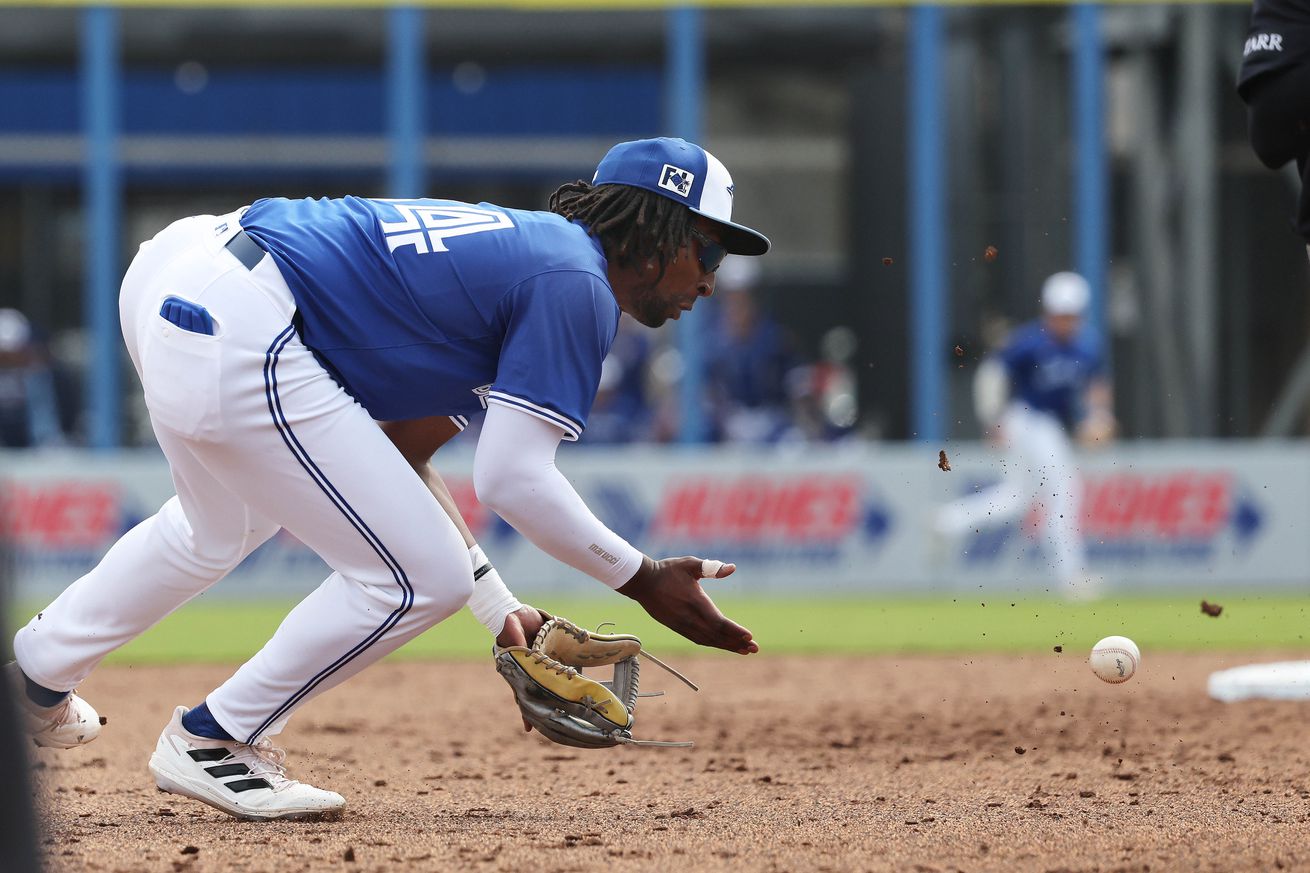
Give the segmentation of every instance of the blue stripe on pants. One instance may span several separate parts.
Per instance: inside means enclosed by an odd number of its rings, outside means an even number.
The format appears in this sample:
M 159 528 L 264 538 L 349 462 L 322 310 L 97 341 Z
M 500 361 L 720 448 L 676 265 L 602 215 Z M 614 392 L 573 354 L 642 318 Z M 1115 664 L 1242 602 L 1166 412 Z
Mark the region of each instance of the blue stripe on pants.
M 387 566 L 402 591 L 402 602 L 381 624 L 356 646 L 319 672 L 272 713 L 247 739 L 246 743 L 252 743 L 271 725 L 324 681 L 373 645 L 399 622 L 412 606 L 414 599 L 413 588 L 402 568 L 380 540 L 314 462 L 296 437 L 282 411 L 277 382 L 277 366 L 281 352 L 296 334 L 293 324 L 280 334 L 267 351 L 264 370 L 266 393 L 269 410 L 275 425 L 291 453 L 329 499 L 364 538 Z

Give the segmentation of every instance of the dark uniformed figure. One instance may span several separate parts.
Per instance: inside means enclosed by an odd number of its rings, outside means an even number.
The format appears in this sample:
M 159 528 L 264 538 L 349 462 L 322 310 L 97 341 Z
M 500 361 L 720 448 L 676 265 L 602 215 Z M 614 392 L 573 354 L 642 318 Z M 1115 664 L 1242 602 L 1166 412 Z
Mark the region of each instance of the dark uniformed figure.
M 29 786 L 29 762 L 26 753 L 31 744 L 20 728 L 19 715 L 10 694 L 18 691 L 6 684 L 4 676 L 0 676 L 0 773 L 6 774 L 0 782 L 0 860 L 4 870 L 16 873 L 37 873 L 39 867 L 36 859 L 34 814 Z M 5 539 L 0 534 L 0 616 L 7 615 L 11 595 L 9 591 L 11 572 L 10 554 Z M 0 657 L 7 656 L 7 652 L 0 650 Z
M 1244 49 L 1237 91 L 1249 108 L 1249 129 L 1252 146 L 1258 158 L 1272 170 L 1294 159 L 1302 179 L 1302 188 L 1295 223 L 1296 230 L 1306 243 L 1310 255 L 1310 98 L 1310 0 L 1254 0 L 1250 27 Z

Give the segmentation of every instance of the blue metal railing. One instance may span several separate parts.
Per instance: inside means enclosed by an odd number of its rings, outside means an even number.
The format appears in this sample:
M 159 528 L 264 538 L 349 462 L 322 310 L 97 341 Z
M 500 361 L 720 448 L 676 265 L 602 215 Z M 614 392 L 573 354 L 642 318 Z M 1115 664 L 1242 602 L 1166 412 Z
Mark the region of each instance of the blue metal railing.
M 700 143 L 702 131 L 702 97 L 705 79 L 702 11 L 689 7 L 670 10 L 667 21 L 666 125 L 673 134 L 693 142 Z M 680 393 L 680 416 L 679 443 L 690 444 L 706 442 L 709 424 L 703 418 L 702 398 L 705 391 L 703 338 L 704 330 L 704 311 L 694 311 L 682 314 L 677 325 L 677 344 L 683 365 Z
M 910 311 L 911 431 L 918 441 L 940 441 L 946 434 L 946 389 L 949 319 L 949 227 L 944 154 L 946 130 L 942 82 L 945 8 L 925 5 L 910 10 L 907 126 Z M 122 203 L 122 167 L 117 150 L 123 122 L 117 10 L 93 6 L 82 11 L 81 121 L 87 149 L 82 169 L 86 208 L 85 322 L 90 344 L 86 385 L 89 442 L 98 449 L 117 446 L 120 439 L 120 356 L 117 323 L 118 252 Z M 1078 4 L 1070 11 L 1074 37 L 1072 92 L 1074 111 L 1074 261 L 1094 289 L 1089 324 L 1107 353 L 1105 313 L 1108 197 L 1103 111 L 1104 52 L 1098 4 Z M 431 96 L 423 52 L 423 12 L 415 7 L 388 10 L 387 127 L 391 147 L 387 189 L 394 197 L 412 197 L 424 194 L 425 109 Z M 664 122 L 668 131 L 694 141 L 701 141 L 705 76 L 703 11 L 688 6 L 668 11 Z M 680 442 L 703 443 L 709 432 L 702 405 L 705 382 L 704 313 L 687 313 L 678 324 L 677 342 L 683 361 Z
M 423 109 L 425 72 L 423 31 L 424 13 L 415 7 L 397 7 L 388 11 L 387 97 L 391 158 L 388 177 L 388 190 L 392 198 L 418 198 L 424 195 L 424 159 L 425 121 Z
M 1105 143 L 1103 85 L 1105 74 L 1104 50 L 1100 27 L 1102 14 L 1098 4 L 1082 3 L 1074 6 L 1070 12 L 1073 32 L 1073 68 L 1072 85 L 1074 158 L 1073 163 L 1074 262 L 1076 268 L 1088 281 L 1092 290 L 1092 299 L 1086 322 L 1089 333 L 1095 337 L 1107 359 L 1111 349 L 1107 334 L 1108 190 L 1107 151 Z
M 86 146 L 83 174 L 85 244 L 83 322 L 87 330 L 90 347 L 85 384 L 89 444 L 96 449 L 116 448 L 120 440 L 120 401 L 118 307 L 119 266 L 118 260 L 122 190 L 118 158 L 119 92 L 118 12 L 114 8 L 94 7 L 82 12 L 81 107 Z
M 941 77 L 944 9 L 934 6 L 916 6 L 911 12 L 908 87 L 908 214 L 911 260 L 909 267 L 911 376 L 912 384 L 910 421 L 913 439 L 933 443 L 945 436 L 945 344 L 948 328 L 946 257 L 948 249 L 947 201 L 944 180 L 945 125 Z

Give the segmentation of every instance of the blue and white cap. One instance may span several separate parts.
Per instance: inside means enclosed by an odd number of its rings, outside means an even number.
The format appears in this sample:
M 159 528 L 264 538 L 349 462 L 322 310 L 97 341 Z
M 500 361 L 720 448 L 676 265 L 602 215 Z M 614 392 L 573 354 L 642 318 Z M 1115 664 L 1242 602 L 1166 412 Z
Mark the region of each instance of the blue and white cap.
M 721 226 L 723 243 L 729 253 L 743 255 L 763 255 L 770 249 L 770 241 L 763 234 L 731 221 L 734 190 L 732 179 L 724 165 L 703 148 L 679 138 L 664 137 L 620 143 L 612 148 L 601 161 L 592 181 L 592 185 L 621 184 L 642 188 L 684 204 L 694 213 L 706 217 Z

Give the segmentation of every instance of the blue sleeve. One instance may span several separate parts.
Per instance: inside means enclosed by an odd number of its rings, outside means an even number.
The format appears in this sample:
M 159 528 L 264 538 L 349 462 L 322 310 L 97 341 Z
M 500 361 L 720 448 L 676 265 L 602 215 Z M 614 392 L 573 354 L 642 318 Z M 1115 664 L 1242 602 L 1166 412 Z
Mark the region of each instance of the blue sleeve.
M 579 438 L 597 393 L 602 364 L 617 331 L 618 308 L 610 288 L 596 276 L 582 271 L 561 271 L 538 275 L 515 287 L 500 303 L 500 316 L 505 319 L 506 331 L 495 379 L 487 399 L 532 414 L 562 428 L 568 441 Z
M 1103 376 L 1105 372 L 1105 362 L 1103 356 L 1097 347 L 1093 342 L 1089 341 L 1086 343 L 1087 353 L 1087 373 L 1089 382 L 1095 380 Z

